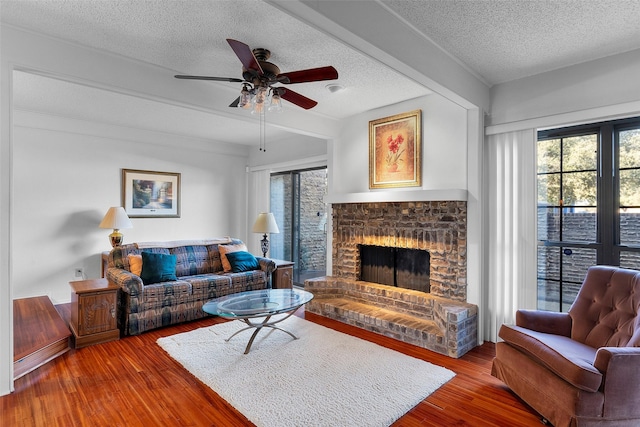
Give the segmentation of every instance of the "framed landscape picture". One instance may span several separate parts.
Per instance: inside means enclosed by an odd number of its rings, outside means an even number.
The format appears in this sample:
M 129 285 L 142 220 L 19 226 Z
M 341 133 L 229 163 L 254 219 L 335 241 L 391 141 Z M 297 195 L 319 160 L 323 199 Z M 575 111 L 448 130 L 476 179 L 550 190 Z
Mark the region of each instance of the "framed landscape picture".
M 122 169 L 122 205 L 129 217 L 138 218 L 149 218 L 153 217 L 174 218 L 180 217 L 180 173 L 161 172 L 138 170 Z
M 379 188 L 406 187 L 421 186 L 422 159 L 421 154 L 422 143 L 421 128 L 421 110 L 416 110 L 400 114 L 375 120 L 369 122 L 369 189 Z

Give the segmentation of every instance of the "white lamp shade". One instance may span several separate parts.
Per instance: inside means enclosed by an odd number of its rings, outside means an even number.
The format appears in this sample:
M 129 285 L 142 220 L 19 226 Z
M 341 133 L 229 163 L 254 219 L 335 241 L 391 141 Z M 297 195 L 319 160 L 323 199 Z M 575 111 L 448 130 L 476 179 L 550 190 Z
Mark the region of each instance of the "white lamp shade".
M 99 228 L 113 229 L 117 229 L 134 228 L 130 220 L 123 207 L 111 207 L 107 212 L 99 225 Z
M 273 214 L 271 213 L 260 213 L 257 218 L 253 226 L 253 233 L 261 233 L 265 234 L 270 233 L 279 233 L 279 230 Z

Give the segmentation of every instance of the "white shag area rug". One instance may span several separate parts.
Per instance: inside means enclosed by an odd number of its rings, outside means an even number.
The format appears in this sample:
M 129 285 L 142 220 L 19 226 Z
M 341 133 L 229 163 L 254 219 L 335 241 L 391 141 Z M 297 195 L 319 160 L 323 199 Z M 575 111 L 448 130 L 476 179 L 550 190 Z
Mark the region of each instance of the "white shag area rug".
M 234 332 L 247 325 L 238 320 L 158 339 L 157 343 L 173 358 L 259 427 L 307 426 L 388 426 L 456 375 L 450 370 L 292 316 L 278 325 L 300 337 L 296 341 L 280 330 L 263 329 L 258 335 L 249 354 L 243 354 L 253 330 L 244 331 L 225 342 Z

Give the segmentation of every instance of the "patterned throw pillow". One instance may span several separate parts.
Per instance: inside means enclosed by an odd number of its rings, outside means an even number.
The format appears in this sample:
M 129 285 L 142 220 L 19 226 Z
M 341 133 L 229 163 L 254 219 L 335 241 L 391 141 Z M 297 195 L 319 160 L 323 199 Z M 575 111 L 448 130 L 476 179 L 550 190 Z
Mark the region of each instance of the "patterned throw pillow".
M 142 267 L 142 256 L 138 254 L 129 254 L 128 257 L 130 272 L 136 275 L 136 276 L 140 276 L 141 275 Z
M 239 251 L 248 251 L 246 246 L 243 242 L 242 244 L 230 245 L 219 245 L 218 247 L 223 268 L 224 272 L 232 272 L 232 267 L 227 258 L 226 254 Z

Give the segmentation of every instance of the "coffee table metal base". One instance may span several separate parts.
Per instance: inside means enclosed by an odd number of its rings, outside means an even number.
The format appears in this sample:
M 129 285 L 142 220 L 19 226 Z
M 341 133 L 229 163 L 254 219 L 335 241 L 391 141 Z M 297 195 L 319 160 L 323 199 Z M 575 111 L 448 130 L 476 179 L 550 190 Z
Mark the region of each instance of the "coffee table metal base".
M 314 297 L 312 293 L 299 289 L 269 289 L 264 289 L 247 291 L 215 298 L 205 303 L 202 307 L 203 312 L 224 317 L 243 321 L 248 326 L 231 335 L 226 341 L 230 340 L 241 332 L 254 329 L 244 353 L 248 354 L 257 335 L 264 328 L 277 329 L 288 334 L 293 338 L 298 339 L 294 334 L 281 328 L 277 324 L 287 319 Z
M 284 317 L 271 320 L 272 315 L 268 315 L 260 322 L 251 322 L 251 319 L 255 319 L 257 317 L 245 318 L 237 318 L 247 324 L 248 326 L 237 331 L 224 341 L 227 342 L 240 333 L 247 330 L 255 329 L 245 349 L 244 354 L 248 354 L 257 335 L 261 330 L 263 328 L 269 328 L 279 330 L 288 334 L 294 339 L 298 339 L 299 338 L 289 331 L 288 331 L 275 325 L 285 320 L 295 313 L 298 307 L 293 310 Z

